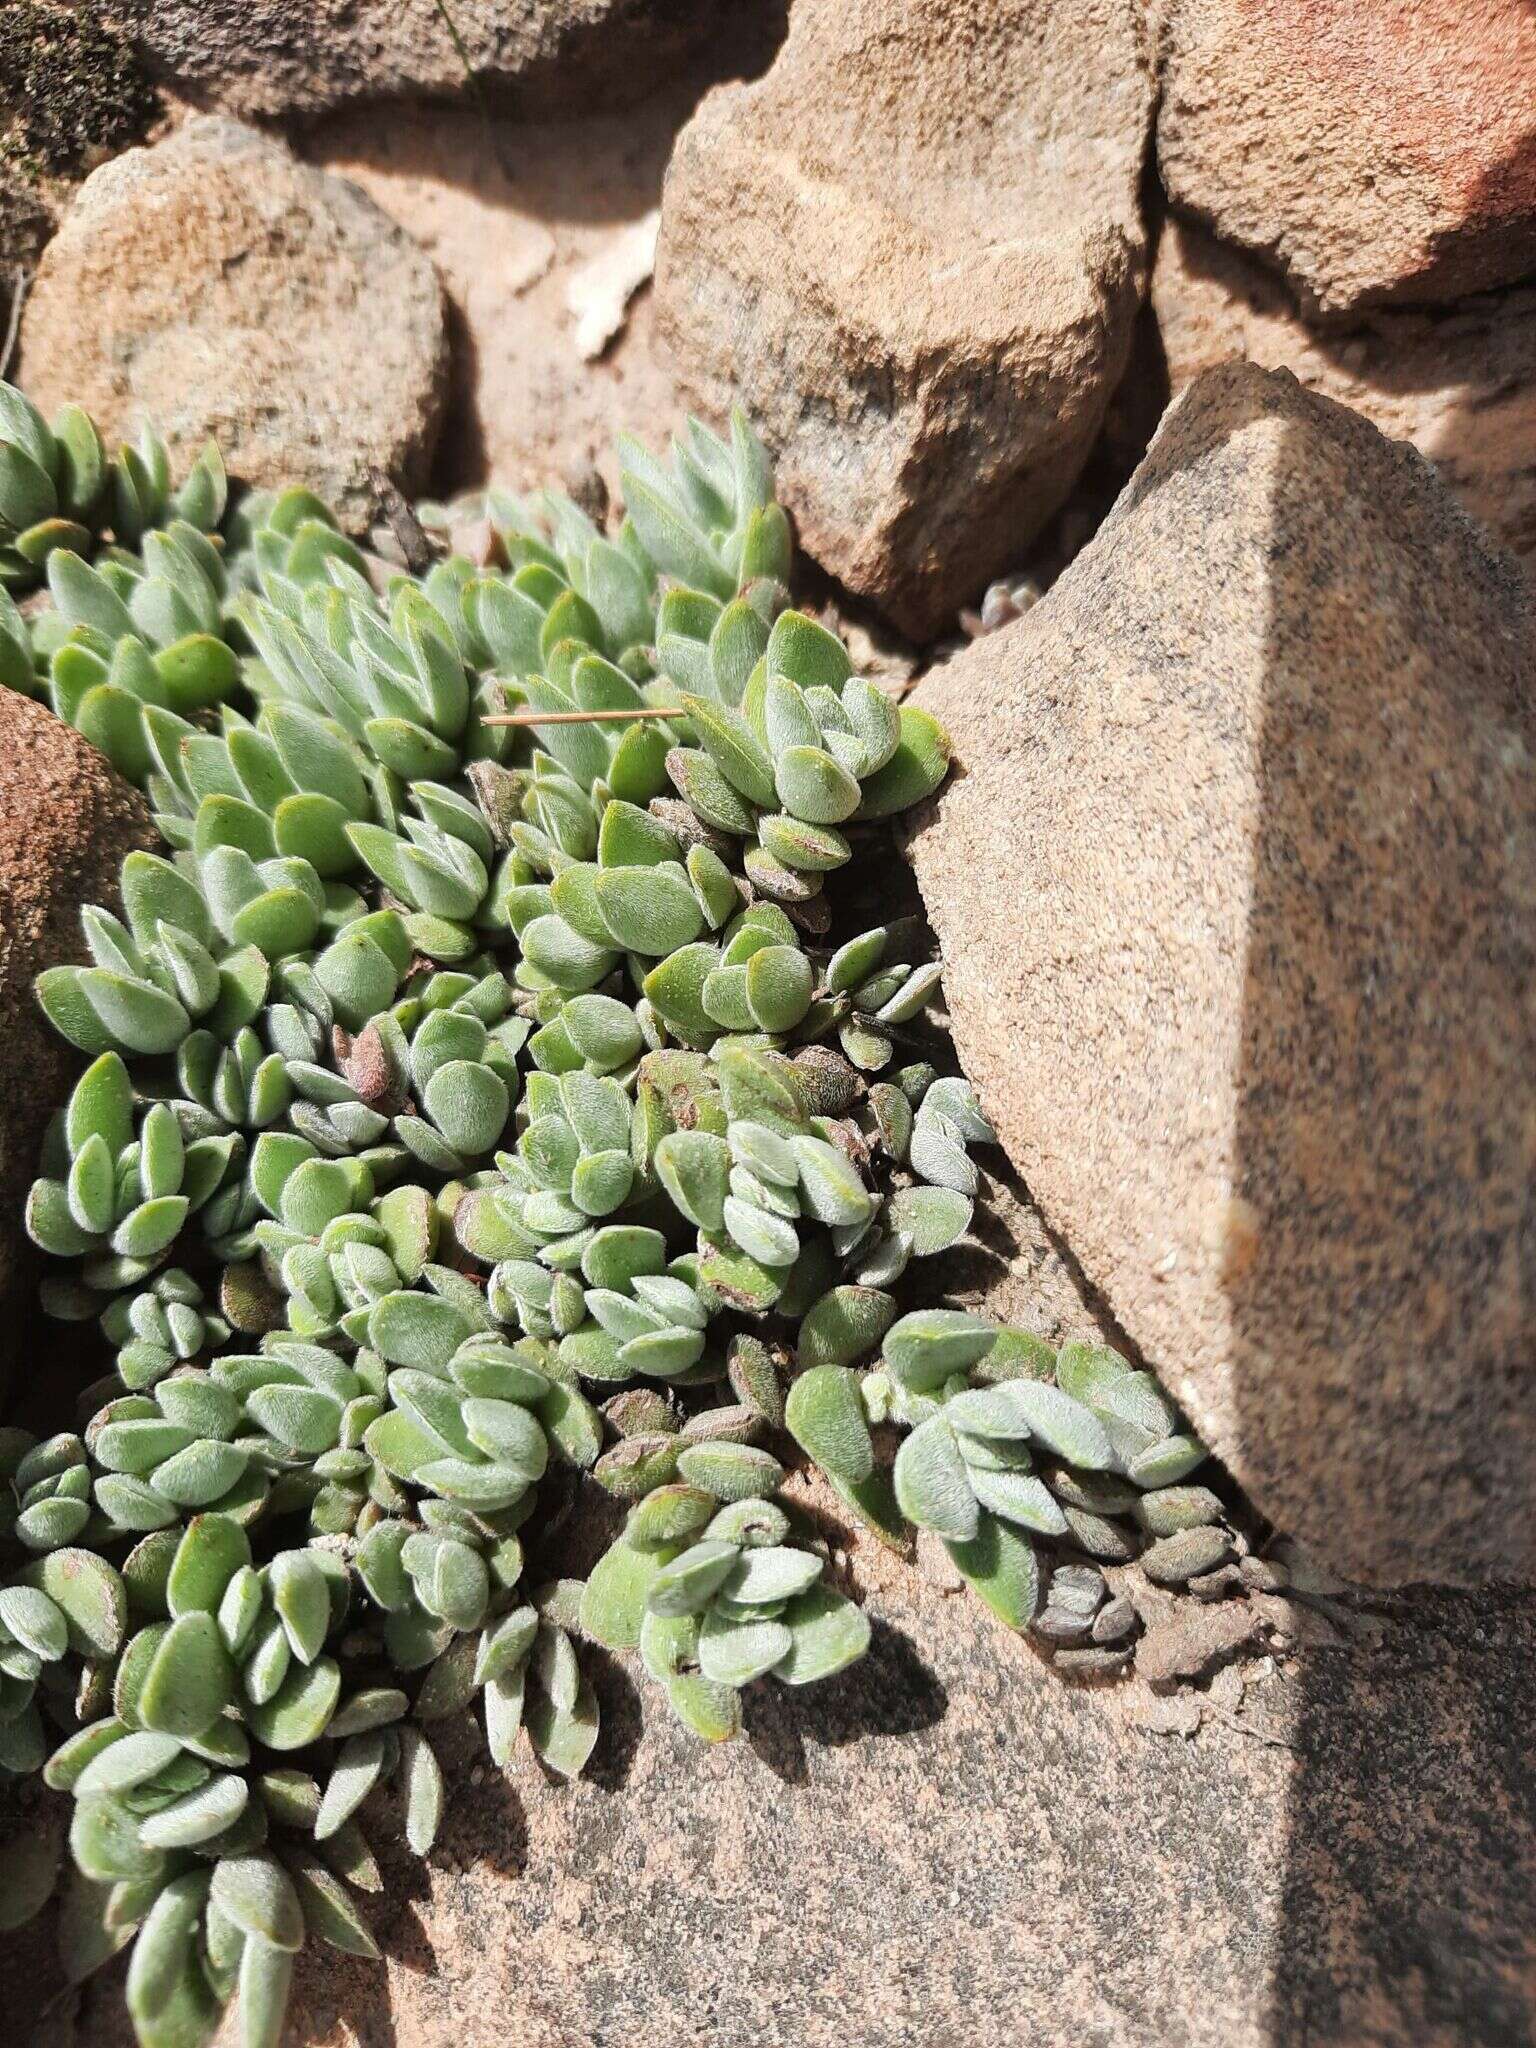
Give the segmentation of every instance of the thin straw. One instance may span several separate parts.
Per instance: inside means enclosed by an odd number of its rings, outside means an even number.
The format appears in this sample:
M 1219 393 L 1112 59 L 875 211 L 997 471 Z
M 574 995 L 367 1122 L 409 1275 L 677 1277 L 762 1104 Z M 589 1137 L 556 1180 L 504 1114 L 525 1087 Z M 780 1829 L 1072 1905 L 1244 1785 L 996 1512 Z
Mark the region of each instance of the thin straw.
M 666 719 L 681 719 L 689 716 L 682 707 L 644 707 L 588 711 L 536 712 L 532 711 L 484 716 L 480 723 L 492 726 L 527 727 L 550 724 L 629 721 L 653 718 Z

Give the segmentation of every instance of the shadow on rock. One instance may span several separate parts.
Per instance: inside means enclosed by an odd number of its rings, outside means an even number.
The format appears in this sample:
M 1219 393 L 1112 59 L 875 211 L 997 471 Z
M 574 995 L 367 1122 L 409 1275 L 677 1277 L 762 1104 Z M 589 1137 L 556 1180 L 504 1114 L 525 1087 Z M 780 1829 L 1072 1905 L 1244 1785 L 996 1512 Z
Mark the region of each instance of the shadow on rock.
M 1292 1445 L 1296 1487 L 1311 1467 L 1335 1514 L 1368 1529 L 1435 1459 L 1446 1577 L 1496 1570 L 1500 1504 L 1529 1499 L 1529 1307 L 1536 1234 L 1525 1098 L 1536 894 L 1530 834 L 1509 829 L 1509 761 L 1536 745 L 1528 679 L 1492 639 L 1487 653 L 1446 620 L 1456 600 L 1423 572 L 1431 557 L 1495 619 L 1519 615 L 1506 562 L 1457 532 L 1411 473 L 1357 525 L 1313 513 L 1315 440 L 1289 426 L 1270 466 L 1270 621 L 1259 730 L 1233 1181 L 1235 1207 L 1223 1276 L 1232 1320 L 1238 1429 L 1274 1463 L 1274 1331 L 1287 1325 L 1308 1372 L 1312 1441 Z M 1536 1600 L 1526 1593 L 1414 1589 L 1383 1599 L 1384 1629 L 1303 1659 L 1292 1727 L 1283 1889 L 1276 1903 L 1270 2032 L 1273 2043 L 1438 2043 L 1508 2048 L 1536 2039 L 1536 1782 L 1527 1735 L 1536 1715 Z M 1508 1516 L 1508 1576 L 1529 1563 L 1530 1522 Z M 1494 1402 L 1508 1404 L 1502 1446 L 1482 1438 Z M 1352 1479 L 1324 1447 L 1349 1439 Z
M 610 1794 L 620 1791 L 627 1783 L 643 1733 L 646 1705 L 630 1673 L 614 1655 L 588 1648 L 584 1663 L 597 1695 L 601 1713 L 601 1730 L 598 1743 L 583 1775 L 583 1782 Z
M 874 1617 L 870 1648 L 864 1660 L 809 1692 L 779 1685 L 749 1689 L 743 1699 L 744 1731 L 756 1755 L 786 1784 L 799 1787 L 809 1782 L 807 1746 L 838 1747 L 870 1737 L 909 1735 L 935 1726 L 949 1705 L 946 1688 L 919 1655 L 911 1637 L 888 1622 Z
M 1536 1785 L 1527 1738 L 1536 1712 L 1536 1602 L 1527 1594 L 1456 1595 L 1416 1591 L 1380 1648 L 1319 1654 L 1308 1661 L 1295 1732 L 1284 1887 L 1276 1922 L 1271 2029 L 1274 2043 L 1476 2044 L 1476 2048 L 1518 2048 L 1536 2038 L 1536 1983 L 1531 1944 L 1531 1905 L 1536 1896 Z

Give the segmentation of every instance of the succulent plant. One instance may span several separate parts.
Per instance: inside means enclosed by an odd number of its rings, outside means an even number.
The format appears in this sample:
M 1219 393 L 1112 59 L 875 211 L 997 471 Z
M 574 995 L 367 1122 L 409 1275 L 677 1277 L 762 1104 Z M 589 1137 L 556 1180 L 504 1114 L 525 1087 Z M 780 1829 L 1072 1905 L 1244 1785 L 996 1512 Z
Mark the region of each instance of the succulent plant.
M 949 752 L 940 728 L 857 677 L 837 635 L 789 605 L 790 539 L 763 451 L 740 415 L 726 440 L 692 424 L 661 462 L 624 443 L 625 517 L 611 532 L 558 496 L 426 509 L 450 550 L 418 578 L 367 557 L 303 489 L 226 504 L 221 467 L 205 457 L 173 500 L 158 443 L 87 472 L 91 438 L 73 416 L 51 431 L 7 397 L 0 432 L 0 581 L 46 575 L 53 605 L 31 618 L 0 601 L 0 683 L 44 692 L 148 791 L 167 852 L 124 862 L 121 910 L 85 910 L 87 960 L 40 977 L 41 1007 L 89 1062 L 48 1137 L 27 1225 L 56 1265 L 43 1290 L 51 1314 L 101 1327 L 113 1368 L 83 1396 L 80 1430 L 0 1441 L 0 1771 L 36 1771 L 74 1801 L 72 1928 L 82 1970 L 132 1940 L 127 2001 L 144 2048 L 206 2041 L 236 1994 L 248 2044 L 277 2040 L 295 1952 L 309 1937 L 376 1955 L 357 1897 L 381 1883 L 362 1824 L 386 1792 L 402 1800 L 409 1845 L 430 1850 L 446 1791 L 424 1728 L 479 1701 L 492 1759 L 579 1773 L 600 1734 L 583 1644 L 635 1655 L 686 1727 L 714 1741 L 740 1728 L 744 1687 L 827 1679 L 864 1654 L 871 1624 L 840 1585 L 818 1519 L 784 1490 L 796 1447 L 886 1541 L 934 1531 L 990 1608 L 1068 1657 L 1122 1658 L 1135 1623 L 1102 1571 L 1143 1547 L 1171 1583 L 1223 1544 L 1220 1499 L 1189 1479 L 1204 1452 L 1151 1380 L 1101 1348 L 1063 1348 L 925 1302 L 916 1275 L 969 1228 L 992 1129 L 931 1015 L 941 976 L 910 924 L 841 933 L 825 878 L 885 841 L 879 821 L 938 787 Z M 589 1481 L 627 1509 L 624 1531 L 585 1579 L 526 1583 L 524 1540 L 551 1536 L 558 1492 Z
M 168 452 L 151 431 L 110 459 L 94 426 L 78 407 L 65 406 L 50 426 L 20 392 L 0 381 L 0 684 L 43 700 L 102 749 L 129 777 L 143 782 L 155 763 L 150 723 L 157 713 L 169 731 L 187 731 L 186 718 L 227 697 L 239 683 L 239 660 L 227 641 L 223 614 L 226 572 L 217 529 L 227 510 L 228 487 L 218 449 L 210 442 L 177 491 L 171 489 Z M 25 618 L 9 593 L 25 593 L 45 577 L 54 603 Z
M 180 864 L 137 850 L 125 859 L 120 883 L 127 923 L 100 906 L 87 906 L 81 918 L 92 965 L 50 968 L 38 981 L 38 1000 L 60 1034 L 87 1054 L 167 1055 L 176 1051 L 196 1022 L 222 1040 L 259 1018 L 271 983 L 271 963 L 311 948 L 335 909 L 310 863 L 297 859 L 254 860 L 238 845 L 212 843 L 202 855 L 184 856 Z
M 228 1325 L 205 1309 L 200 1285 L 184 1270 L 163 1265 L 168 1248 L 242 1167 L 246 1143 L 238 1133 L 190 1136 L 173 1108 L 164 1102 L 138 1103 L 126 1068 L 116 1052 L 106 1052 L 85 1071 L 45 1141 L 42 1176 L 31 1186 L 25 1224 L 35 1243 L 56 1257 L 80 1260 L 69 1280 L 52 1276 L 45 1286 L 45 1306 L 64 1321 L 99 1316 L 104 1334 L 120 1349 L 119 1372 L 130 1389 L 150 1385 L 176 1362 L 229 1335 Z
M 742 1687 L 766 1675 L 793 1686 L 834 1675 L 864 1653 L 870 1638 L 869 1620 L 855 1603 L 823 1582 L 825 1558 L 806 1542 L 795 1542 L 791 1516 L 772 1496 L 784 1473 L 770 1454 L 728 1438 L 685 1444 L 678 1457 L 679 1479 L 650 1490 L 631 1510 L 623 1533 L 587 1580 L 580 1615 L 586 1633 L 613 1650 L 639 1650 L 646 1671 L 663 1689 L 678 1719 L 707 1740 L 724 1740 L 740 1729 Z
M 218 447 L 209 442 L 178 491 L 172 492 L 169 457 L 163 443 L 146 427 L 137 447 L 124 446 L 110 459 L 93 422 L 79 406 L 65 405 L 50 424 L 19 390 L 0 379 L 0 588 L 28 590 L 61 549 L 77 555 L 93 548 L 108 530 L 119 550 L 135 550 L 150 532 L 177 518 L 204 533 L 215 529 L 224 513 L 228 490 Z
M 1183 1484 L 1207 1454 L 1150 1374 L 1137 1371 L 1109 1347 L 1074 1341 L 1055 1351 L 1034 1335 L 961 1311 L 928 1308 L 903 1315 L 884 1330 L 879 1363 L 861 1375 L 841 1360 L 813 1364 L 794 1381 L 786 1405 L 786 1425 L 797 1441 L 856 1507 L 876 1471 L 871 1423 L 891 1423 L 906 1431 L 890 1472 L 895 1507 L 904 1521 L 941 1537 L 956 1568 L 997 1616 L 1018 1629 L 1038 1621 L 1045 1641 L 1074 1646 L 1087 1642 L 1104 1587 L 1085 1602 L 1082 1587 L 1095 1581 L 1069 1554 L 1120 1565 L 1141 1554 L 1148 1533 L 1212 1532 L 1226 1512 L 1220 1498 L 1205 1487 Z M 1054 1590 L 1063 1570 L 1078 1572 L 1041 1608 L 1047 1584 L 1033 1537 L 1067 1547 L 1048 1584 Z

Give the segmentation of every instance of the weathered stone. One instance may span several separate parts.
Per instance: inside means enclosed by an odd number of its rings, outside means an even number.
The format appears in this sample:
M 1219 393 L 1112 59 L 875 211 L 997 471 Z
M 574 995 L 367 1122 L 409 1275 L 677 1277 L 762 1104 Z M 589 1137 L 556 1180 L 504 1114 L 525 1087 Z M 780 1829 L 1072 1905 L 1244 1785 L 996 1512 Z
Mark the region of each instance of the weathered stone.
M 1157 162 L 1168 194 L 1234 242 L 1280 266 L 1312 309 L 1332 315 L 1386 303 L 1439 303 L 1517 280 L 1536 266 L 1536 157 L 1530 111 L 1536 95 L 1536 11 L 1520 0 L 1165 0 Z
M 35 1258 L 21 1228 L 21 1212 L 47 1121 L 64 1100 L 79 1061 L 46 1023 L 31 994 L 35 976 L 47 968 L 84 957 L 78 912 L 84 903 L 116 900 L 118 869 L 127 851 L 156 843 L 143 798 L 120 778 L 96 749 L 42 706 L 0 687 L 0 1389 L 13 1361 L 36 1336 L 32 1299 Z
M 1164 224 L 1150 288 L 1172 389 L 1176 394 L 1206 367 L 1237 357 L 1291 370 L 1303 384 L 1364 414 L 1392 438 L 1409 440 L 1429 457 L 1462 504 L 1500 539 L 1526 557 L 1536 555 L 1536 288 L 1479 295 L 1441 309 L 1375 311 L 1349 333 L 1308 325 L 1287 286 L 1271 270 L 1175 215 Z
M 446 7 L 433 0 L 125 0 L 139 44 L 157 69 L 199 100 L 238 113 L 260 116 L 318 112 L 355 99 L 493 90 L 522 112 L 587 111 L 594 101 L 625 105 L 672 75 L 678 65 L 718 39 L 737 48 L 766 44 L 782 26 L 785 0 L 454 0 Z
M 214 433 L 233 475 L 255 485 L 309 484 L 352 525 L 364 524 L 373 501 L 366 471 L 375 464 L 409 491 L 423 484 L 444 401 L 448 358 L 441 291 L 426 255 L 355 188 L 296 162 L 283 146 L 232 120 L 193 118 L 165 142 L 119 156 L 89 177 L 44 256 L 28 297 L 22 331 L 21 383 L 45 412 L 69 399 L 86 405 L 108 438 L 130 436 L 146 414 L 184 462 Z
M 442 1840 L 425 1870 L 369 1815 L 385 1863 L 386 1891 L 364 1905 L 389 1959 L 369 1966 L 313 1944 L 300 1960 L 289 2038 L 351 2048 L 390 2040 L 431 2048 L 514 2040 L 526 2048 L 618 2048 L 639 2038 L 717 2048 L 793 2041 L 807 2048 L 1009 2048 L 1014 2044 L 1203 2048 L 1492 2048 L 1529 2039 L 1536 2015 L 1529 1727 L 1536 1704 L 1536 1612 L 1530 1602 L 1421 1596 L 1374 1653 L 1320 1650 L 1246 1686 L 1237 1705 L 1172 1742 L 1151 1730 L 1164 1703 L 1137 1678 L 1075 1686 L 957 1597 L 860 1548 L 855 1567 L 877 1625 L 870 1657 L 839 1680 L 798 1693 L 763 1683 L 748 1694 L 746 1739 L 711 1750 L 674 1723 L 634 1661 L 593 1660 L 606 1723 L 589 1780 L 556 1786 L 523 1756 L 507 1777 L 486 1768 L 479 1736 L 454 1723 L 432 1737 L 450 1756 L 450 1800 Z M 53 1985 L 48 1924 L 0 1948 L 0 1991 L 16 2037 L 38 2048 L 128 2048 L 119 1964 L 30 2024 Z
M 1023 0 L 798 0 L 786 44 L 765 79 L 710 94 L 680 138 L 664 193 L 656 288 L 664 335 L 705 409 L 719 414 L 740 394 L 778 456 L 781 487 L 809 555 L 915 637 L 927 637 L 1017 556 L 1071 489 L 1127 358 L 1146 254 L 1136 200 L 1152 96 L 1139 13 L 1132 0 L 1085 0 L 1069 9 Z
M 1536 1450 L 1529 1288 L 1536 1091 L 1536 782 L 1530 697 L 1531 593 L 1509 556 L 1490 553 L 1422 457 L 1284 375 L 1231 363 L 1188 389 L 1096 539 L 1024 619 L 955 657 L 917 692 L 951 727 L 961 768 L 915 836 L 916 872 L 941 943 L 957 1049 L 1041 1213 L 1260 1510 L 1346 1576 L 1371 1582 L 1525 1576 L 1536 1570 Z

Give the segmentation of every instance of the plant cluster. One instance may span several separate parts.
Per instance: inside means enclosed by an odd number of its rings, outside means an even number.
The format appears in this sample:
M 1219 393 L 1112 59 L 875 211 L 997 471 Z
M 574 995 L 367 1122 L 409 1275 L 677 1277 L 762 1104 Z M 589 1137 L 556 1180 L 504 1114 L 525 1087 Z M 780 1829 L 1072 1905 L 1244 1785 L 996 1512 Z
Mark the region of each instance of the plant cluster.
M 624 520 L 610 535 L 565 500 L 488 498 L 490 563 L 448 549 L 421 578 L 367 559 L 306 492 L 250 496 L 231 510 L 211 452 L 175 492 L 154 443 L 107 465 L 82 415 L 45 424 L 8 390 L 0 418 L 0 542 L 11 581 L 45 575 L 52 608 L 0 613 L 0 674 L 46 698 L 148 792 L 167 850 L 124 862 L 120 909 L 84 911 L 85 961 L 43 975 L 38 1000 L 87 1064 L 49 1136 L 27 1211 L 53 1315 L 98 1327 L 114 1363 L 56 1436 L 0 1435 L 0 1766 L 73 1795 L 74 1939 L 88 1964 L 133 1941 L 127 1997 L 144 2048 L 205 2041 L 236 1990 L 247 2044 L 277 2040 L 294 1954 L 309 1937 L 373 1955 L 358 1895 L 379 1886 L 363 1815 L 379 1787 L 398 1800 L 411 1847 L 428 1852 L 444 1803 L 431 1726 L 478 1701 L 492 1755 L 579 1773 L 599 1734 L 584 1644 L 635 1653 L 673 1714 L 707 1740 L 737 1732 L 746 1686 L 821 1681 L 862 1656 L 871 1635 L 786 1464 L 803 1451 L 851 1513 L 892 1543 L 931 1530 L 992 1611 L 1057 1643 L 1116 1641 L 1092 1560 L 1217 1519 L 1216 1497 L 1186 1482 L 1204 1453 L 1152 1380 L 1103 1348 L 1065 1347 L 930 1302 L 922 1265 L 967 1232 L 991 1128 L 932 1013 L 940 976 L 908 923 L 838 933 L 838 872 L 882 855 L 884 820 L 939 786 L 949 750 L 938 725 L 854 676 L 841 640 L 788 603 L 789 533 L 761 447 L 738 415 L 726 441 L 692 424 L 663 463 L 624 445 Z M 585 1581 L 538 1576 L 550 1479 L 562 1467 L 624 1506 L 623 1529 Z

